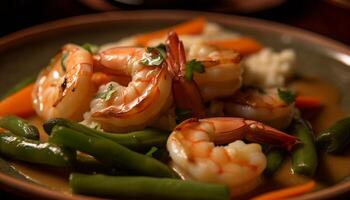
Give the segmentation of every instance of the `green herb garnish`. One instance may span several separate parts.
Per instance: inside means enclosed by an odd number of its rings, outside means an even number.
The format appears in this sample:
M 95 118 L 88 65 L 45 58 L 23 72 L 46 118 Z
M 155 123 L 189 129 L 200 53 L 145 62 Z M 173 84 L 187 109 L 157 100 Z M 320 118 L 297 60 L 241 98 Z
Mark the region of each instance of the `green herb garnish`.
M 92 54 L 96 54 L 99 50 L 99 46 L 98 46 L 94 44 L 88 43 L 86 43 L 81 46 L 81 47 L 88 51 Z
M 187 63 L 186 70 L 185 78 L 188 80 L 193 80 L 193 73 L 195 72 L 200 73 L 204 73 L 205 71 L 204 65 L 203 64 L 199 62 L 194 59 L 192 60 Z
M 151 148 L 145 155 L 148 156 L 153 157 L 153 155 L 157 150 L 158 152 L 158 148 L 154 146 L 152 147 Z
M 61 66 L 63 71 L 66 72 L 66 61 L 68 57 L 69 53 L 66 51 L 64 52 L 63 53 L 61 60 Z
M 98 94 L 97 97 L 98 98 L 100 98 L 106 101 L 108 101 L 112 96 L 115 91 L 116 93 L 116 91 L 113 85 L 111 84 L 109 84 L 106 91 Z
M 166 57 L 166 52 L 165 45 L 163 44 L 159 44 L 158 46 L 154 47 L 147 47 L 146 52 L 140 62 L 145 65 L 150 66 L 159 66 L 162 64 Z
M 286 104 L 290 104 L 294 102 L 295 100 L 295 93 L 294 95 L 291 91 L 287 90 L 278 89 L 278 94 L 281 100 L 282 99 Z
M 192 110 L 188 109 L 177 108 L 175 109 L 176 119 L 175 119 L 177 124 L 181 123 L 183 121 L 192 117 L 193 115 Z

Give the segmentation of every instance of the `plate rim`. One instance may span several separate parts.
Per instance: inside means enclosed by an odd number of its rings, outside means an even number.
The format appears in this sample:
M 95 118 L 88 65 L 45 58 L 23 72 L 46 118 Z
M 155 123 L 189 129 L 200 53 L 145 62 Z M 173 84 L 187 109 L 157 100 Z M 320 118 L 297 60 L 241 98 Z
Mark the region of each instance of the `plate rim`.
M 281 34 L 288 32 L 288 35 L 311 44 L 316 44 L 336 53 L 342 53 L 350 57 L 350 47 L 342 43 L 316 33 L 299 28 L 279 23 L 254 18 L 210 12 L 183 10 L 139 10 L 135 11 L 117 11 L 77 16 L 66 18 L 37 25 L 27 28 L 18 31 L 4 36 L 0 38 L 0 53 L 6 50 L 41 34 L 48 35 L 73 28 L 96 25 L 99 22 L 111 22 L 133 20 L 174 20 L 174 21 L 190 19 L 196 16 L 204 16 L 208 19 L 226 24 L 237 25 L 245 27 L 249 27 L 260 28 L 270 32 Z M 26 194 L 38 197 L 43 197 L 51 199 L 67 199 L 71 200 L 92 199 L 100 199 L 102 198 L 91 197 L 80 195 L 64 193 L 12 177 L 4 173 L 0 172 L 0 185 L 4 188 L 17 192 L 21 191 Z M 326 199 L 350 191 L 350 181 L 337 184 L 322 190 L 307 194 L 297 199 L 301 200 L 312 199 Z M 339 60 L 350 67 L 350 62 Z M 340 59 L 330 55 L 333 58 L 338 60 Z

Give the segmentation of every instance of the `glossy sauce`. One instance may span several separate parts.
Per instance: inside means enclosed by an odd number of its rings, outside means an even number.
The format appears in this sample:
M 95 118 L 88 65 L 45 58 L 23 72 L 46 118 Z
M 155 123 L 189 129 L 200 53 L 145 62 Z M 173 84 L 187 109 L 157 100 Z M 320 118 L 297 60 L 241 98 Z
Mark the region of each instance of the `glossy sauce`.
M 341 97 L 339 91 L 332 85 L 319 79 L 311 78 L 293 81 L 288 87 L 293 88 L 298 94 L 315 96 L 319 97 L 324 105 L 324 108 L 317 118 L 311 121 L 316 133 L 327 128 L 339 119 L 347 115 L 345 114 L 338 105 Z M 319 164 L 318 175 L 316 176 L 317 188 L 319 189 L 335 183 L 350 175 L 350 153 L 346 153 L 345 155 L 339 155 L 323 154 L 319 156 Z M 39 183 L 47 186 L 53 189 L 65 192 L 69 192 L 68 177 L 69 171 L 57 173 L 54 171 L 49 171 L 44 168 L 39 167 L 35 165 L 26 164 L 19 162 L 11 162 L 12 165 L 19 171 L 26 176 Z M 246 199 L 256 195 L 257 194 L 268 191 L 272 189 L 287 187 L 303 183 L 311 179 L 306 177 L 294 174 L 291 170 L 291 162 L 288 157 L 280 169 L 271 178 L 265 178 L 264 183 L 255 190 L 240 198 Z M 30 120 L 38 127 L 42 127 L 42 122 L 38 117 L 34 117 Z M 47 140 L 47 136 L 41 128 L 41 140 L 45 141 Z

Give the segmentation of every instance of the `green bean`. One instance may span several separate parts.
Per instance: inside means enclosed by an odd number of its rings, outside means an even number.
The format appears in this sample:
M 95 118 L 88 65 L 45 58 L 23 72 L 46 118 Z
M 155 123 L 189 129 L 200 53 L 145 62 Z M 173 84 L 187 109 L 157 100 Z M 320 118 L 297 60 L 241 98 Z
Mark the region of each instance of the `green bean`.
M 7 116 L 0 119 L 0 127 L 8 130 L 12 133 L 16 135 L 24 137 L 30 139 L 35 140 L 39 140 L 39 133 L 38 129 L 27 121 L 20 118 L 16 116 Z
M 73 163 L 74 170 L 77 171 L 87 173 L 100 173 L 112 175 L 119 175 L 119 176 L 128 174 L 128 172 L 123 170 L 114 168 L 114 167 L 101 162 L 92 157 L 83 155 L 77 155 L 77 156 Z
M 44 123 L 44 128 L 47 133 L 50 134 L 52 130 L 55 125 L 59 125 L 67 127 L 77 131 L 82 132 L 85 134 L 92 135 L 92 136 L 97 135 L 104 137 L 116 142 L 121 145 L 133 150 L 142 150 L 147 149 L 153 146 L 157 146 L 160 147 L 165 145 L 168 137 L 166 133 L 158 130 L 152 129 L 147 129 L 140 131 L 136 131 L 128 133 L 123 133 L 119 134 L 115 133 L 109 133 L 93 129 L 81 124 L 75 122 L 60 118 L 56 118 L 48 121 Z
M 0 134 L 0 154 L 7 157 L 18 160 L 25 161 L 32 163 L 41 164 L 52 166 L 61 167 L 68 167 L 72 164 L 70 161 L 72 157 L 71 153 L 55 145 L 48 143 L 44 143 L 37 141 L 27 139 L 23 137 L 17 136 L 7 131 Z
M 133 151 L 106 138 L 102 137 L 98 135 L 91 135 L 85 134 L 63 126 L 55 126 L 52 131 L 49 141 L 58 145 L 71 149 L 80 151 L 86 153 L 107 164 L 111 165 L 115 167 L 129 170 L 134 171 L 138 173 L 151 176 L 166 177 L 170 177 L 174 176 L 174 172 L 164 164 L 157 160 L 153 158 Z
M 15 85 L 9 90 L 4 94 L 0 96 L 2 97 L 0 99 L 3 99 L 17 92 L 23 88 L 34 82 L 36 79 L 37 75 L 34 75 L 30 76 L 24 79 Z
M 309 126 L 308 126 L 307 122 L 300 120 L 295 120 L 294 124 L 293 122 L 292 133 L 302 142 L 295 149 L 292 153 L 292 168 L 295 173 L 301 174 L 309 176 L 313 176 L 315 173 L 317 168 L 318 162 L 317 154 L 314 142 L 314 138 L 313 133 Z
M 222 185 L 203 183 L 192 181 L 187 181 L 176 179 L 163 178 L 141 177 L 130 176 L 128 177 L 117 177 L 101 175 L 86 175 L 73 173 L 70 177 L 70 185 L 74 193 L 90 195 L 94 195 L 115 198 L 147 199 L 170 199 L 179 200 L 177 199 L 186 200 L 229 200 L 230 198 L 229 190 L 226 186 Z
M 339 153 L 343 151 L 350 143 L 350 117 L 348 117 L 338 121 L 329 128 L 319 134 L 316 140 L 317 147 L 331 153 Z
M 284 151 L 281 149 L 271 149 L 267 154 L 267 165 L 265 170 L 265 174 L 268 176 L 272 176 L 280 167 L 283 162 L 284 159 L 286 155 Z

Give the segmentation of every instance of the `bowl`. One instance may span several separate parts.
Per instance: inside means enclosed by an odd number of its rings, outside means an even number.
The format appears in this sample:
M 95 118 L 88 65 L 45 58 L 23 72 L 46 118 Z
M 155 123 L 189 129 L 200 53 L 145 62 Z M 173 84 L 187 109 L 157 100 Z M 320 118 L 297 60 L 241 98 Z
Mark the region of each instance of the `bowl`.
M 46 65 L 51 58 L 63 44 L 70 42 L 81 44 L 86 42 L 100 44 L 114 41 L 129 35 L 147 31 L 151 31 L 170 26 L 197 16 L 204 16 L 210 21 L 217 22 L 226 28 L 255 38 L 264 44 L 278 50 L 289 48 L 295 49 L 297 54 L 297 71 L 306 75 L 316 75 L 332 83 L 338 87 L 343 95 L 341 105 L 344 110 L 350 111 L 350 95 L 348 91 L 350 84 L 350 48 L 338 42 L 310 32 L 280 24 L 261 20 L 237 16 L 202 12 L 174 10 L 149 10 L 145 11 L 122 11 L 73 17 L 40 25 L 11 34 L 0 39 L 0 94 L 4 92 L 12 85 L 29 74 L 34 74 Z M 12 167 L 5 158 L 0 160 L 0 187 L 27 197 L 51 199 L 97 199 L 94 197 L 89 197 L 60 192 L 45 185 L 35 182 Z M 350 190 L 350 181 L 344 181 L 322 190 L 316 191 L 299 197 L 296 199 L 322 199 L 333 198 Z

